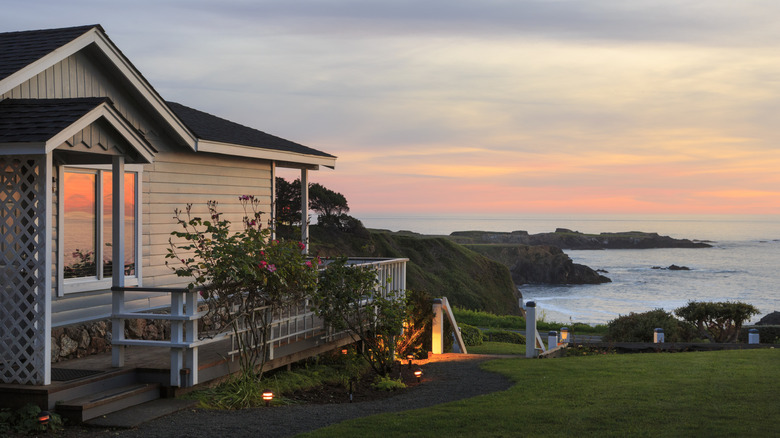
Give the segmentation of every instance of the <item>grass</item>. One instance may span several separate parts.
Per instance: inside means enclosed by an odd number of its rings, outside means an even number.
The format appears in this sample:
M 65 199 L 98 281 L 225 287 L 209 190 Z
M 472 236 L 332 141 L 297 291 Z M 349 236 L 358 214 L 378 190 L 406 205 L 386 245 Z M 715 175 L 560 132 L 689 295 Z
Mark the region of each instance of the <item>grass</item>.
M 485 342 L 481 345 L 477 346 L 471 346 L 467 347 L 468 354 L 506 354 L 525 355 L 525 345 L 500 342 Z
M 780 369 L 780 349 L 763 349 L 667 354 L 634 354 L 574 357 L 546 360 L 502 359 L 484 363 L 485 369 L 506 375 L 517 384 L 509 390 L 412 411 L 371 416 L 342 423 L 316 431 L 305 436 L 320 437 L 358 436 L 370 431 L 382 431 L 383 437 L 471 436 L 701 436 L 738 436 L 743 437 L 776 436 L 778 432 L 776 419 L 780 417 L 780 384 L 776 378 Z
M 518 330 L 525 330 L 525 318 L 513 315 L 497 315 L 489 312 L 472 310 L 455 307 L 453 307 L 453 313 L 457 322 L 484 328 L 498 328 Z M 571 332 L 577 334 L 602 334 L 606 332 L 606 325 L 600 324 L 594 327 L 587 324 L 574 322 L 565 323 L 548 321 L 542 316 L 537 322 L 537 330 L 543 331 L 558 330 L 562 327 L 568 327 Z

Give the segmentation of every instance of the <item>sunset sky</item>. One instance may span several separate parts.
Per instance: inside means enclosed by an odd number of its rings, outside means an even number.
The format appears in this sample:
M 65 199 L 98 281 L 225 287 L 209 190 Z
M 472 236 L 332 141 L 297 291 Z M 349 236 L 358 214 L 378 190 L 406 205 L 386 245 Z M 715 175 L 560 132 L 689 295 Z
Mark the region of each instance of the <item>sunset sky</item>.
M 339 156 L 336 169 L 314 172 L 311 179 L 346 195 L 354 215 L 450 213 L 545 213 L 780 214 L 780 60 L 780 1 L 593 0 L 589 1 L 458 0 L 155 1 L 4 0 L 0 31 L 11 31 L 101 23 L 110 37 L 165 99 L 178 102 Z

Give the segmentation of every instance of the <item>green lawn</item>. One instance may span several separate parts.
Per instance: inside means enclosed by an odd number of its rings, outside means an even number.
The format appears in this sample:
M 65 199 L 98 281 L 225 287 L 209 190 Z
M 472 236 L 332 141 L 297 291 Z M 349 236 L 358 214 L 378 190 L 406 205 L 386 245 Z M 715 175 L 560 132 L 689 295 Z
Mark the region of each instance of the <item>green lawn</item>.
M 509 376 L 517 384 L 509 390 L 413 411 L 372 416 L 346 422 L 322 429 L 306 436 L 327 437 L 361 436 L 380 430 L 383 437 L 516 436 L 644 436 L 757 437 L 778 436 L 780 425 L 780 349 L 684 353 L 604 355 L 537 360 L 519 359 L 501 359 L 485 363 L 483 368 Z
M 483 342 L 483 344 L 478 346 L 468 346 L 466 351 L 470 354 L 506 354 L 525 355 L 526 352 L 525 345 L 499 342 Z

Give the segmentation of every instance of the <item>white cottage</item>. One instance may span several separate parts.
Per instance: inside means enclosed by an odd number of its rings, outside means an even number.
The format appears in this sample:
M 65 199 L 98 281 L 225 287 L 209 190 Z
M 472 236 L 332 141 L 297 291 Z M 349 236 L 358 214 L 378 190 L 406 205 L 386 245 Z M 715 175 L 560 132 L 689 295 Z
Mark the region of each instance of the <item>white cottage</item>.
M 205 210 L 206 200 L 217 200 L 230 220 L 239 222 L 243 212 L 237 196 L 250 193 L 261 198 L 263 211 L 272 211 L 276 167 L 301 168 L 304 188 L 309 170 L 334 166 L 337 157 L 179 104 L 165 101 L 108 37 L 102 26 L 97 25 L 58 29 L 0 33 L 0 383 L 46 385 L 51 383 L 51 329 L 112 316 L 112 286 L 175 287 L 185 284 L 164 264 L 169 235 L 176 228 L 172 211 L 189 203 Z M 148 290 L 126 295 L 122 311 L 136 311 L 171 306 L 170 295 Z

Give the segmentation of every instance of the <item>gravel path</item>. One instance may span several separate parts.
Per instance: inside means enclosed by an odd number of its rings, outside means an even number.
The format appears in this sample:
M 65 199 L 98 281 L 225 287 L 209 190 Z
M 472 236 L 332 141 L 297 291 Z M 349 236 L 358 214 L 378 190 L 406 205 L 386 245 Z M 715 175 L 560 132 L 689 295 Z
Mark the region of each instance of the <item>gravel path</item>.
M 424 372 L 422 384 L 400 394 L 386 399 L 349 404 L 295 405 L 234 411 L 187 410 L 144 424 L 137 429 L 122 431 L 112 431 L 109 435 L 127 438 L 140 437 L 207 437 L 224 436 L 232 438 L 261 436 L 266 437 L 285 437 L 314 430 L 347 420 L 380 413 L 401 411 L 425 407 L 507 389 L 511 386 L 511 382 L 503 376 L 480 369 L 480 364 L 488 359 L 484 356 L 447 354 L 422 365 Z

